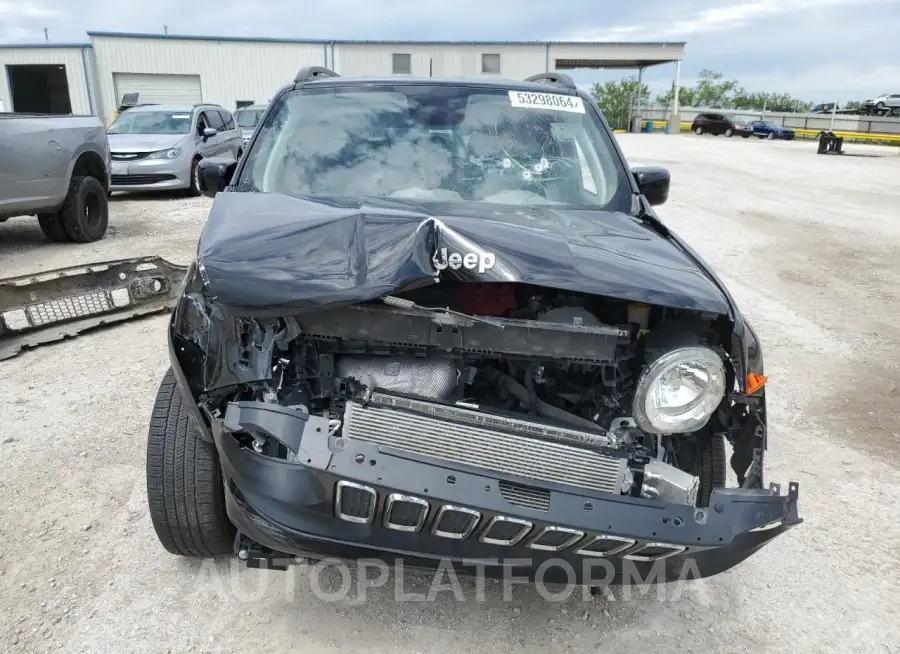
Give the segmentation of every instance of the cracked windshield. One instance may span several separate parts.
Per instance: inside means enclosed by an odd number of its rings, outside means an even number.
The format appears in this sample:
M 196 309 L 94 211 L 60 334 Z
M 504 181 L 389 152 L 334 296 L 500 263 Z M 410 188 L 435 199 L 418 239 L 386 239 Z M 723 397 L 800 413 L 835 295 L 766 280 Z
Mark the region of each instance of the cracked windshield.
M 565 205 L 607 209 L 612 202 L 627 203 L 628 185 L 623 181 L 610 142 L 581 98 L 555 93 L 527 93 L 497 89 L 423 85 L 373 89 L 329 89 L 314 93 L 295 91 L 284 98 L 269 117 L 251 155 L 243 183 L 253 190 L 294 195 L 372 196 L 426 200 L 498 203 L 513 205 Z

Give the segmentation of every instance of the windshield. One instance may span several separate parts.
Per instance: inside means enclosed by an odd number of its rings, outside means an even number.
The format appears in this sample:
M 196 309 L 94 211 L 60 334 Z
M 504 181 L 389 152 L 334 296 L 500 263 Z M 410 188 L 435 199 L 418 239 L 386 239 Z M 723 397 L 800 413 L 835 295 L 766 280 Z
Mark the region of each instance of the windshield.
M 581 98 L 555 93 L 539 93 L 437 84 L 304 89 L 282 95 L 263 126 L 236 185 L 242 190 L 309 196 L 381 197 L 521 205 L 562 205 L 630 211 L 632 191 L 606 128 Z
M 235 118 L 238 126 L 242 128 L 254 128 L 259 121 L 264 111 L 261 109 L 243 109 L 237 111 L 235 114 Z
M 747 124 L 745 120 L 739 117 L 732 117 L 732 122 L 737 125 L 745 125 Z
M 127 111 L 119 116 L 108 129 L 108 134 L 186 134 L 190 131 L 191 123 L 191 112 L 175 112 Z

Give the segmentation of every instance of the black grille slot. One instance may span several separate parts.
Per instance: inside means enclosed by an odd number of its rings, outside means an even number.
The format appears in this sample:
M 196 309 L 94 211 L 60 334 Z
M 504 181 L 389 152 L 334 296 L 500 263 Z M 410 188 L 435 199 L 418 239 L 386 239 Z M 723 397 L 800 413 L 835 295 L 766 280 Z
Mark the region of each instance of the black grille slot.
M 335 510 L 337 517 L 346 521 L 360 523 L 370 523 L 374 516 L 377 499 L 377 495 L 374 489 L 347 481 L 340 481 L 337 485 Z
M 457 539 L 465 539 L 475 530 L 480 519 L 480 513 L 471 509 L 449 505 L 444 505 L 440 509 L 432 527 L 432 533 L 438 536 Z
M 389 496 L 385 506 L 384 525 L 390 529 L 415 532 L 420 530 L 424 524 L 429 510 L 428 502 L 422 499 L 395 493 Z
M 111 159 L 117 161 L 138 161 L 147 158 L 153 152 L 137 152 L 133 153 L 111 153 Z
M 663 559 L 684 552 L 687 547 L 663 543 L 649 543 L 628 554 L 625 558 L 641 561 L 653 561 Z
M 552 551 L 560 551 L 574 544 L 584 536 L 584 533 L 580 531 L 556 527 L 546 527 L 537 534 L 530 542 L 529 547 L 533 549 Z
M 501 480 L 498 485 L 502 497 L 510 504 L 523 508 L 527 508 L 544 512 L 549 512 L 550 506 L 550 491 L 544 489 L 508 482 Z
M 499 516 L 492 518 L 479 539 L 484 543 L 510 546 L 514 545 L 524 538 L 531 529 L 533 523 L 523 520 Z
M 634 545 L 635 541 L 631 539 L 612 536 L 600 535 L 602 536 L 596 536 L 589 540 L 580 547 L 577 553 L 584 556 L 603 557 L 613 556 L 628 549 Z
M 134 175 L 111 175 L 111 184 L 117 186 L 140 185 L 148 185 L 176 179 L 176 176 L 171 174 L 136 174 Z

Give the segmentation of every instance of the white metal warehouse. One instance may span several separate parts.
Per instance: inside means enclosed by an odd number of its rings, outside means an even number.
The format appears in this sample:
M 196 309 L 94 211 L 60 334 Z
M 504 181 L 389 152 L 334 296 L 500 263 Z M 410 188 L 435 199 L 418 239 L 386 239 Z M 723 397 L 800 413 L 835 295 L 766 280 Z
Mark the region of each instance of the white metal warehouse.
M 213 102 L 233 110 L 244 104 L 267 102 L 278 88 L 291 81 L 301 66 L 324 65 L 345 76 L 497 76 L 518 80 L 543 71 L 591 68 L 634 68 L 641 72 L 647 67 L 674 61 L 676 89 L 685 43 L 521 42 L 336 41 L 88 32 L 89 44 L 57 44 L 0 45 L 0 64 L 6 73 L 0 76 L 0 111 L 95 114 L 110 123 L 125 93 L 139 93 L 140 102 L 192 103 Z

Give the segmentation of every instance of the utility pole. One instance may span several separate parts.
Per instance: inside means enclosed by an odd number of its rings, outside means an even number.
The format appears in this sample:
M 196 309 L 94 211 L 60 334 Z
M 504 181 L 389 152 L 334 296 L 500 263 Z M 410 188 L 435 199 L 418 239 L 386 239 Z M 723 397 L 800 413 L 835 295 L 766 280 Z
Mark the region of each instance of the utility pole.
M 48 42 L 49 44 L 48 28 L 44 27 L 43 30 L 45 38 L 45 42 Z
M 168 27 L 167 25 L 163 25 L 164 33 L 166 35 L 168 35 Z

